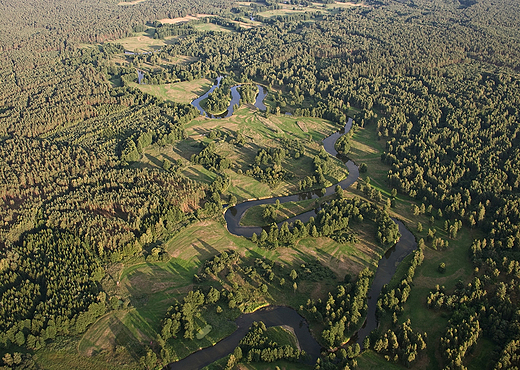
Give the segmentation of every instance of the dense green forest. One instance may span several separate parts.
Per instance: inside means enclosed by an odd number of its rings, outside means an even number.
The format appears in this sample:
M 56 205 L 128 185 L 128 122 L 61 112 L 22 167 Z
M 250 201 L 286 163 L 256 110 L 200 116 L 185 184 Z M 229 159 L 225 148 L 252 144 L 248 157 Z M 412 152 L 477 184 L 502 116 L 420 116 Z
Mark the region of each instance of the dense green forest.
M 174 1 L 147 0 L 138 2 L 37 0 L 23 4 L 1 1 L 0 51 L 0 357 L 7 368 L 58 368 L 72 365 L 87 368 L 159 368 L 198 349 L 197 334 L 211 321 L 216 342 L 234 330 L 229 321 L 264 304 L 291 306 L 306 318 L 324 351 L 314 368 L 325 369 L 384 366 L 387 360 L 396 368 L 497 369 L 516 368 L 519 364 L 518 291 L 520 263 L 519 142 L 520 112 L 520 14 L 513 0 L 433 1 L 294 2 Z M 316 215 L 307 222 L 274 224 L 285 205 L 266 206 L 259 220 L 269 226 L 249 240 L 231 237 L 226 229 L 220 243 L 203 233 L 204 227 L 221 236 L 224 208 L 244 199 L 280 195 L 329 186 L 331 178 L 341 179 L 338 163 L 320 148 L 323 137 L 344 126 L 349 116 L 354 119 L 354 129 L 337 142 L 338 153 L 356 158 L 361 144 L 374 149 L 368 163 L 358 163 L 362 177 L 353 187 L 304 206 L 287 209 L 287 217 L 316 206 Z M 364 320 L 368 290 L 379 259 L 401 236 L 391 217 L 402 219 L 418 240 L 419 249 L 402 262 L 392 282 L 383 289 L 376 307 L 380 325 L 361 346 L 345 345 Z M 219 368 L 231 368 L 260 359 L 294 364 L 302 354 L 294 346 L 270 342 L 268 330 L 258 322 Z M 203 104 L 212 113 L 227 109 L 230 87 L 239 84 L 242 101 L 234 118 L 216 120 L 204 119 L 183 95 L 202 95 L 204 77 L 210 80 L 225 74 L 222 84 Z M 266 112 L 253 110 L 257 83 L 267 87 Z M 99 329 L 101 338 L 115 336 L 110 345 L 89 345 Z M 172 98 L 158 93 L 167 88 L 182 91 Z M 157 282 L 137 288 L 130 283 L 139 279 Z M 431 332 L 421 321 L 436 322 Z M 179 256 L 196 249 L 185 261 Z M 145 74 L 139 85 L 137 68 Z

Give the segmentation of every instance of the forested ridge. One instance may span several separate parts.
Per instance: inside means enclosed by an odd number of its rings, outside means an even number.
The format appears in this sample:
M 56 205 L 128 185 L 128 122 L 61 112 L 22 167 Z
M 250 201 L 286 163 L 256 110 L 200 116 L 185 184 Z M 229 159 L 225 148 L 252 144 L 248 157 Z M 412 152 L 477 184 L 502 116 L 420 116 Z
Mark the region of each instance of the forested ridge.
M 158 99 L 135 88 L 136 66 L 177 57 L 191 57 L 187 63 L 170 64 L 146 73 L 145 83 L 153 85 L 226 75 L 227 85 L 214 93 L 206 103 L 212 112 L 226 109 L 230 86 L 237 83 L 261 83 L 269 88 L 269 114 L 320 117 L 342 127 L 351 113 L 357 126 L 376 131 L 378 139 L 386 145 L 380 161 L 387 166 L 386 186 L 416 203 L 413 213 L 446 223 L 445 231 L 453 240 L 461 228 L 482 232 L 467 254 L 474 266 L 473 276 L 461 276 L 454 290 L 434 286 L 422 303 L 449 320 L 439 342 L 442 368 L 463 370 L 473 358 L 472 351 L 483 338 L 493 346 L 487 368 L 503 369 L 518 366 L 518 301 L 520 230 L 518 143 L 520 111 L 520 14 L 514 1 L 365 1 L 363 6 L 320 8 L 309 3 L 293 4 L 299 11 L 265 15 L 282 8 L 282 3 L 235 4 L 231 1 L 195 2 L 147 0 L 133 5 L 117 5 L 118 1 L 44 2 L 38 0 L 25 4 L 0 2 L 3 19 L 0 25 L 0 237 L 0 349 L 6 366 L 37 367 L 30 356 L 59 337 L 83 333 L 98 317 L 119 307 L 119 298 L 106 291 L 110 268 L 120 262 L 168 261 L 167 241 L 186 226 L 205 218 L 222 220 L 223 193 L 229 189 L 229 178 L 221 175 L 212 185 L 186 177 L 175 169 L 183 164 L 164 162 L 161 168 L 139 164 L 147 147 L 172 145 L 186 138 L 185 125 L 200 114 L 191 105 Z M 351 232 L 361 221 L 374 221 L 377 242 L 386 248 L 398 238 L 398 230 L 387 214 L 395 199 L 384 202 L 380 192 L 367 186 L 364 191 L 373 202 L 339 198 L 326 204 L 308 224 L 273 226 L 253 238 L 259 247 L 271 249 L 292 246 L 303 237 L 327 237 L 341 244 L 356 239 Z M 390 330 L 374 334 L 366 345 L 390 360 L 412 367 L 425 350 L 424 335 L 400 318 L 413 285 L 414 274 L 424 256 L 417 251 L 403 281 L 384 290 L 378 305 L 381 320 L 392 321 Z M 347 282 L 329 293 L 329 301 L 310 302 L 299 310 L 323 325 L 320 341 L 332 349 L 344 343 L 358 323 L 368 289 L 369 273 L 363 272 L 355 283 Z M 243 173 L 273 186 L 286 176 L 280 162 L 286 157 L 295 160 L 305 153 L 299 142 L 285 141 L 285 149 L 258 149 L 254 167 Z M 153 53 L 122 56 L 125 50 L 116 40 L 149 28 L 156 39 L 175 38 Z M 233 167 L 229 160 L 215 153 L 211 142 L 186 160 L 217 173 Z M 324 355 L 317 367 L 323 369 L 354 366 L 361 349 L 352 346 L 344 353 Z M 194 328 L 170 329 L 181 310 L 181 297 L 163 322 L 163 340 L 182 332 L 193 338 Z M 148 368 L 171 359 L 156 346 L 147 352 L 143 347 L 135 353 Z M 300 182 L 300 189 L 322 184 L 324 158 L 316 157 L 314 173 Z M 253 275 L 251 293 L 263 295 L 272 280 L 266 270 L 261 279 Z M 198 13 L 216 16 L 207 19 L 169 25 L 158 21 Z M 449 244 L 437 237 L 432 225 L 428 237 L 419 247 L 441 249 Z M 255 85 L 241 85 L 244 101 L 254 102 Z M 197 275 L 207 294 L 204 275 L 234 281 L 208 269 Z M 337 148 L 348 155 L 351 138 L 346 135 Z M 258 24 L 247 29 L 242 22 L 252 14 Z M 223 32 L 199 28 L 207 24 L 228 30 Z M 266 349 L 250 348 L 250 360 Z M 285 277 L 294 284 L 293 293 L 299 289 L 295 277 Z M 395 343 L 405 343 L 406 350 L 396 351 Z M 237 286 L 225 302 L 229 309 Z

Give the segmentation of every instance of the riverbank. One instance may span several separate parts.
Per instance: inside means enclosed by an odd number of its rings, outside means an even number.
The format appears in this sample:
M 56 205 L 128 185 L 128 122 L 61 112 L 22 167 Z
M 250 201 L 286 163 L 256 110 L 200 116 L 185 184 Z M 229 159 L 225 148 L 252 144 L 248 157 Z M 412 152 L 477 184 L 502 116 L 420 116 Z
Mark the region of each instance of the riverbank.
M 171 363 L 166 367 L 170 370 L 196 370 L 208 365 L 226 356 L 236 348 L 249 329 L 253 322 L 263 322 L 267 327 L 284 326 L 290 327 L 295 334 L 299 344 L 308 356 L 306 364 L 314 364 L 319 356 L 321 347 L 311 335 L 306 320 L 291 308 L 280 306 L 268 306 L 247 314 L 243 314 L 235 320 L 237 327 L 236 331 L 213 346 L 200 350 L 185 358 L 177 362 Z

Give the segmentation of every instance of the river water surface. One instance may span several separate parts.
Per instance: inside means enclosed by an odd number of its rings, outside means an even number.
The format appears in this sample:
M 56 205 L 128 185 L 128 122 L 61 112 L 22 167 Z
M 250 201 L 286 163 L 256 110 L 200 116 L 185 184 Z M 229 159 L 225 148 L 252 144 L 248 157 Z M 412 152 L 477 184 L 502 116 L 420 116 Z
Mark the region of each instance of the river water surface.
M 319 356 L 321 347 L 313 337 L 309 331 L 308 325 L 304 318 L 297 313 L 293 308 L 279 306 L 275 307 L 270 306 L 256 311 L 252 313 L 241 315 L 235 322 L 238 328 L 234 333 L 219 342 L 213 346 L 198 351 L 182 360 L 167 365 L 169 370 L 196 370 L 208 365 L 234 351 L 240 341 L 248 331 L 253 322 L 257 322 L 262 321 L 267 327 L 287 325 L 293 329 L 299 343 L 301 349 L 305 351 L 308 356 L 306 362 L 309 364 L 314 364 Z
M 168 365 L 169 370 L 184 370 L 199 369 L 225 356 L 233 351 L 254 321 L 262 321 L 268 326 L 288 325 L 294 329 L 300 345 L 310 356 L 310 361 L 316 361 L 320 352 L 320 346 L 311 335 L 306 322 L 295 310 L 287 307 L 268 307 L 252 313 L 240 316 L 235 322 L 238 328 L 233 334 L 211 347 L 196 352 L 182 360 Z M 367 317 L 363 326 L 352 339 L 362 344 L 363 340 L 371 331 L 377 327 L 376 308 L 379 295 L 383 286 L 389 283 L 396 270 L 399 263 L 418 246 L 413 235 L 400 221 L 393 219 L 398 225 L 401 236 L 400 240 L 380 259 L 368 296 L 368 308 Z M 273 204 L 278 200 L 283 203 L 320 197 L 317 192 L 306 192 L 293 195 L 246 201 L 228 209 L 224 214 L 229 232 L 236 235 L 250 237 L 255 233 L 260 235 L 262 227 L 248 227 L 240 225 L 240 220 L 248 209 L 254 206 L 265 204 Z M 340 157 L 347 167 L 349 172 L 347 177 L 339 183 L 326 188 L 326 195 L 333 194 L 337 185 L 345 189 L 352 185 L 359 177 L 358 167 L 350 160 Z M 339 156 L 334 147 L 337 140 L 344 134 L 350 131 L 353 120 L 349 118 L 347 123 L 342 131 L 335 133 L 323 140 L 324 149 L 332 156 Z M 216 84 L 205 94 L 191 103 L 203 114 L 207 116 L 198 103 L 218 86 L 222 77 L 218 78 Z M 312 210 L 285 221 L 290 223 L 298 219 L 305 223 L 316 213 Z M 260 85 L 257 100 L 263 101 L 266 93 Z M 227 116 L 232 114 L 232 108 L 235 103 L 230 104 L 231 114 L 228 108 Z
M 219 76 L 217 79 L 217 83 L 212 86 L 205 94 L 196 99 L 191 102 L 192 105 L 196 107 L 203 116 L 216 119 L 221 118 L 226 118 L 232 116 L 234 112 L 235 105 L 239 106 L 241 97 L 238 89 L 241 85 L 241 84 L 231 87 L 231 100 L 228 107 L 226 111 L 220 114 L 216 115 L 207 112 L 201 107 L 200 103 L 210 95 L 216 88 L 220 86 L 220 83 L 224 76 Z M 267 91 L 262 85 L 257 85 L 259 92 L 257 95 L 256 100 L 254 106 L 263 111 L 267 108 L 263 102 L 263 101 L 267 95 Z

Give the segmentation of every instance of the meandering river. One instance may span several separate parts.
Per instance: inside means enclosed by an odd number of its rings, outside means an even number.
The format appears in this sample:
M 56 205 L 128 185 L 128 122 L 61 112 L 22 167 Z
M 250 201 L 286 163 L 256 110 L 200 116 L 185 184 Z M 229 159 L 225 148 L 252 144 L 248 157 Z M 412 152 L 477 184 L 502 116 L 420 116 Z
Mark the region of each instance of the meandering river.
M 240 104 L 240 94 L 237 89 L 242 85 L 241 84 L 231 87 L 231 100 L 228 107 L 226 111 L 220 114 L 215 115 L 207 112 L 201 107 L 200 103 L 210 95 L 216 88 L 220 86 L 220 83 L 224 76 L 219 76 L 216 83 L 204 94 L 198 98 L 192 101 L 191 104 L 196 107 L 203 116 L 216 119 L 221 118 L 226 118 L 231 116 L 234 112 L 234 107 Z M 261 110 L 265 110 L 266 106 L 264 105 L 263 101 L 267 95 L 267 91 L 262 85 L 257 85 L 259 92 L 257 95 L 254 106 Z
M 232 352 L 254 321 L 262 321 L 268 326 L 288 325 L 294 329 L 300 345 L 310 356 L 310 361 L 316 361 L 320 352 L 320 346 L 310 334 L 307 324 L 303 318 L 293 309 L 286 307 L 268 307 L 249 314 L 242 315 L 235 322 L 238 328 L 235 332 L 212 347 L 206 348 L 196 352 L 182 360 L 168 365 L 169 369 L 174 370 L 180 369 L 184 370 L 199 369 Z M 369 333 L 377 327 L 376 308 L 379 295 L 383 286 L 389 283 L 396 270 L 399 263 L 418 246 L 413 235 L 400 220 L 393 219 L 398 224 L 401 235 L 400 239 L 380 260 L 368 296 L 368 304 L 367 317 L 363 326 L 352 339 L 360 344 Z M 283 203 L 320 197 L 317 192 L 305 192 L 293 195 L 246 201 L 228 209 L 224 214 L 229 232 L 236 235 L 250 237 L 256 232 L 257 236 L 262 231 L 261 227 L 240 226 L 240 221 L 247 210 L 254 206 L 265 204 L 274 204 L 277 200 Z M 338 184 L 326 188 L 326 195 L 333 194 L 337 185 L 345 189 L 352 185 L 359 177 L 358 167 L 350 160 L 340 157 L 349 170 L 348 176 Z M 342 135 L 350 131 L 353 120 L 349 118 L 347 123 L 342 131 L 335 133 L 323 140 L 324 149 L 331 155 L 338 157 L 338 153 L 335 149 L 335 143 Z M 315 214 L 313 210 L 284 221 L 290 223 L 298 219 L 306 223 Z M 221 76 L 216 84 L 204 95 L 191 103 L 206 115 L 198 103 L 202 100 L 220 84 Z M 266 93 L 260 85 L 257 100 L 263 101 Z M 231 114 L 228 108 L 227 116 L 232 114 L 233 102 L 230 106 Z
M 235 322 L 238 328 L 235 332 L 211 347 L 200 350 L 181 360 L 168 365 L 168 370 L 196 370 L 208 365 L 234 351 L 240 341 L 248 331 L 253 322 L 262 321 L 267 327 L 287 325 L 293 329 L 299 343 L 301 349 L 305 351 L 309 357 L 306 362 L 310 364 L 314 364 L 319 356 L 321 347 L 312 336 L 309 330 L 307 322 L 293 308 L 278 306 L 274 307 L 270 306 L 265 308 L 260 309 L 252 313 L 241 315 Z

